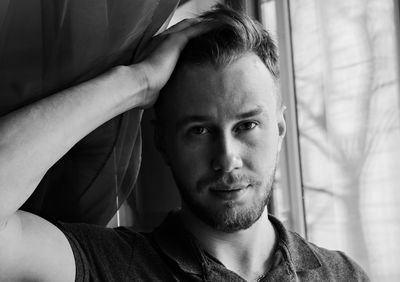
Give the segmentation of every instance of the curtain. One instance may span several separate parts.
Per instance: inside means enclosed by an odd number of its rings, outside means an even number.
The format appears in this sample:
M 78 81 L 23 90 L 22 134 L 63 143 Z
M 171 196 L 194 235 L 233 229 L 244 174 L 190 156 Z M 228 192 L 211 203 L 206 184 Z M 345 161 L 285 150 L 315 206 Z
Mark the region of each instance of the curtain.
M 176 7 L 179 0 L 120 0 L 116 1 L 108 0 L 33 0 L 29 1 L 17 0 L 2 0 L 0 4 L 0 116 L 59 91 L 92 78 L 116 65 L 134 63 L 139 51 L 160 28 Z M 108 222 L 132 190 L 138 174 L 141 158 L 141 146 L 140 123 L 142 111 L 131 110 L 107 122 L 86 136 L 49 170 L 33 194 L 23 206 L 22 209 L 39 215 L 51 221 L 82 222 L 104 225 Z

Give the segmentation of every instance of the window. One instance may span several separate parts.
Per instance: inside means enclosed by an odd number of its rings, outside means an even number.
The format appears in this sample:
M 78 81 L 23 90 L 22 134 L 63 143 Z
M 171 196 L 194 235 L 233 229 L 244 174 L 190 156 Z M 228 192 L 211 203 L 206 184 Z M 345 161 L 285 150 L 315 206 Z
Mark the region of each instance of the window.
M 274 10 L 277 16 L 276 30 L 282 57 L 282 91 L 285 101 L 289 103 L 287 116 L 289 125 L 286 159 L 282 159 L 281 182 L 275 193 L 275 205 L 277 214 L 285 217 L 288 225 L 304 222 L 303 226 L 293 226 L 305 235 L 310 241 L 327 248 L 343 250 L 360 264 L 369 274 L 372 281 L 396 281 L 400 279 L 400 271 L 396 260 L 400 253 L 400 192 L 398 185 L 400 178 L 400 113 L 397 35 L 399 31 L 397 2 L 392 0 L 338 0 L 334 1 L 304 0 L 261 1 L 262 21 L 274 30 L 274 25 L 268 25 Z M 288 176 L 289 182 L 283 182 L 283 176 Z

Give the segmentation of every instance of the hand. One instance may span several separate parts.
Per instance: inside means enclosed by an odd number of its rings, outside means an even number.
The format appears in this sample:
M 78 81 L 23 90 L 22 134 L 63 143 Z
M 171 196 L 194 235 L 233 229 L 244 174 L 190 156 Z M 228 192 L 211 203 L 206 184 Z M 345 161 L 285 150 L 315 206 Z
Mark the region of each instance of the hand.
M 175 67 L 181 52 L 190 39 L 208 31 L 213 27 L 209 22 L 202 21 L 197 18 L 184 20 L 158 35 L 154 37 L 149 46 L 146 47 L 146 54 L 142 55 L 145 59 L 143 61 L 136 65 L 142 72 L 147 84 L 147 93 L 142 107 L 147 108 L 152 106 L 158 98 L 159 91 L 164 87 L 171 75 Z

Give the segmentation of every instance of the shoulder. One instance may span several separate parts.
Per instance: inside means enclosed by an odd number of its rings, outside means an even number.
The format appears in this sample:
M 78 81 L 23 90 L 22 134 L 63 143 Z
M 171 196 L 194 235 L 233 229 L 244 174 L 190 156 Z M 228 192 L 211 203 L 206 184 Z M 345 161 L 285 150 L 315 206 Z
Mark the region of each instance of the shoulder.
M 329 250 L 318 246 L 306 240 L 296 233 L 288 230 L 285 227 L 279 220 L 271 215 L 268 216 L 270 220 L 277 232 L 278 236 L 278 244 L 287 259 L 288 262 L 293 268 L 300 281 L 370 281 L 364 270 L 354 261 L 344 253 L 340 251 Z
M 339 281 L 369 281 L 369 279 L 362 267 L 342 251 L 331 250 L 320 247 L 312 243 L 307 241 L 297 234 L 289 231 L 291 239 L 295 242 L 293 246 L 303 245 L 300 249 L 308 248 L 311 252 L 304 254 L 304 252 L 297 252 L 300 250 L 291 250 L 291 254 L 296 253 L 300 260 L 310 260 L 310 255 L 313 255 L 318 262 L 319 266 L 312 269 L 309 273 L 319 279 Z
M 86 281 L 87 277 L 103 279 L 101 278 L 110 276 L 110 281 L 122 281 L 126 273 L 130 271 L 132 258 L 135 251 L 145 244 L 146 238 L 139 233 L 125 227 L 113 228 L 107 228 L 94 225 L 79 223 L 58 223 L 57 225 L 67 238 L 70 244 L 74 254 L 77 276 L 77 281 Z
M 80 223 L 59 223 L 58 226 L 68 239 L 73 247 L 74 248 L 84 252 L 86 256 L 94 255 L 106 260 L 118 260 L 123 259 L 127 260 L 130 259 L 134 250 L 140 249 L 140 246 L 146 245 L 148 244 L 148 240 L 146 236 L 127 227 L 107 228 L 95 225 Z
M 101 245 L 107 242 L 106 246 L 110 243 L 122 243 L 120 244 L 131 243 L 136 240 L 140 240 L 143 236 L 139 233 L 130 228 L 124 227 L 112 228 L 108 228 L 95 225 L 91 224 L 79 223 L 68 223 L 58 222 L 57 225 L 60 229 L 67 237 L 69 236 L 81 240 L 86 243 Z
M 19 210 L 8 218 L 0 233 L 0 281 L 54 281 L 54 277 L 58 277 L 58 281 L 72 281 L 75 273 L 75 269 L 73 253 L 68 241 L 60 230 L 50 222 L 36 215 Z
M 74 253 L 77 276 L 77 281 L 170 281 L 172 278 L 168 267 L 159 252 L 159 248 L 155 243 L 150 233 L 139 233 L 128 227 L 108 228 L 85 224 L 71 224 L 61 223 L 59 227 L 68 239 L 72 247 Z

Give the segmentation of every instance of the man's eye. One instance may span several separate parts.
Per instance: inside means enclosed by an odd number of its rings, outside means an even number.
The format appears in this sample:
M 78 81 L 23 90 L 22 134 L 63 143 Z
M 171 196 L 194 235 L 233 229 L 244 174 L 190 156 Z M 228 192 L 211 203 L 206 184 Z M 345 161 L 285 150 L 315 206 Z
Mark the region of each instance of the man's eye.
M 245 131 L 253 129 L 259 124 L 255 122 L 245 122 L 240 124 L 236 127 L 235 131 Z
M 208 133 L 208 129 L 204 127 L 200 126 L 195 126 L 197 127 L 193 127 L 189 129 L 189 134 L 194 135 L 202 135 Z

